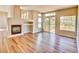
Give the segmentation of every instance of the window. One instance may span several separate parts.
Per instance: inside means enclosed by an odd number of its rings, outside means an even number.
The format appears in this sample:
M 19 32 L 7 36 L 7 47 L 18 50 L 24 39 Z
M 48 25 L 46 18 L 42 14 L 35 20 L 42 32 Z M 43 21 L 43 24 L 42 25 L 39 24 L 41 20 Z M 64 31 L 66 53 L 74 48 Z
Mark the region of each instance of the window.
M 41 28 L 41 22 L 42 22 L 40 17 L 38 17 L 38 28 Z
M 42 16 L 39 12 L 38 16 L 41 17 Z
M 28 11 L 24 11 L 22 10 L 21 14 L 21 18 L 24 19 L 26 19 L 27 21 L 28 17 L 28 13 L 29 15 Z
M 75 26 L 76 16 L 61 16 L 60 19 L 60 30 L 64 30 L 71 31 L 75 31 Z
M 46 13 L 45 16 L 55 16 L 57 14 L 54 12 L 52 13 Z
M 37 20 L 38 24 L 38 28 L 41 28 L 42 26 L 42 17 L 41 19 L 42 16 L 40 12 L 38 15 L 38 22 Z

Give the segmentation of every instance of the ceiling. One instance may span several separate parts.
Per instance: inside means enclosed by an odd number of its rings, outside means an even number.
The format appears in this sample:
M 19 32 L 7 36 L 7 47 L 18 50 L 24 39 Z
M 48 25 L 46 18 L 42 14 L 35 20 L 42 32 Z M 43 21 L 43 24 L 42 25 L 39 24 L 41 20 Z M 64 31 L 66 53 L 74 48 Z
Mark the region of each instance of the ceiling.
M 36 10 L 40 12 L 44 12 L 53 11 L 66 8 L 75 7 L 77 5 L 23 5 L 22 4 L 21 9 L 30 10 Z

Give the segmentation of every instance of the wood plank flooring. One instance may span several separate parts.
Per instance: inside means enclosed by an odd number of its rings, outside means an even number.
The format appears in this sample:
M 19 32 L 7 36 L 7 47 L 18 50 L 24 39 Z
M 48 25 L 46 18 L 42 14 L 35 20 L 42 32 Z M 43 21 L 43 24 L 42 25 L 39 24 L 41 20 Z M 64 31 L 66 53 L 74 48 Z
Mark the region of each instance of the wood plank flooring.
M 4 46 L 4 47 L 2 52 L 7 53 L 76 53 L 77 51 L 76 39 L 69 38 L 57 35 L 52 33 L 42 32 L 41 33 L 37 33 L 33 34 L 34 33 L 29 33 L 22 35 L 17 36 L 9 38 L 6 40 L 6 44 L 2 46 Z

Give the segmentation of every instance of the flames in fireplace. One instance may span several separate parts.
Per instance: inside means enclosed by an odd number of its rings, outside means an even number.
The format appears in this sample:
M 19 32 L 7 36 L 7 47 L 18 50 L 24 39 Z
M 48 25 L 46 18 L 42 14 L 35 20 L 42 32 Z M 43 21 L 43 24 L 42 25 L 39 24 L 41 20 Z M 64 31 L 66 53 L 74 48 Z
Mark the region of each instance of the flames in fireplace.
M 21 25 L 11 25 L 11 34 L 17 34 L 21 33 Z

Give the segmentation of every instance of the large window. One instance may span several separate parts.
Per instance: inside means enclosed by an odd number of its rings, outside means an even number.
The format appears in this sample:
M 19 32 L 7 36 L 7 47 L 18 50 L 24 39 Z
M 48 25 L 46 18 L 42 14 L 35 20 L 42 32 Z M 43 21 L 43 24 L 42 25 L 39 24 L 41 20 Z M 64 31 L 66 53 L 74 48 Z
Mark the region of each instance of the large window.
M 61 16 L 60 19 L 60 30 L 73 31 L 75 31 L 75 28 L 76 16 Z

